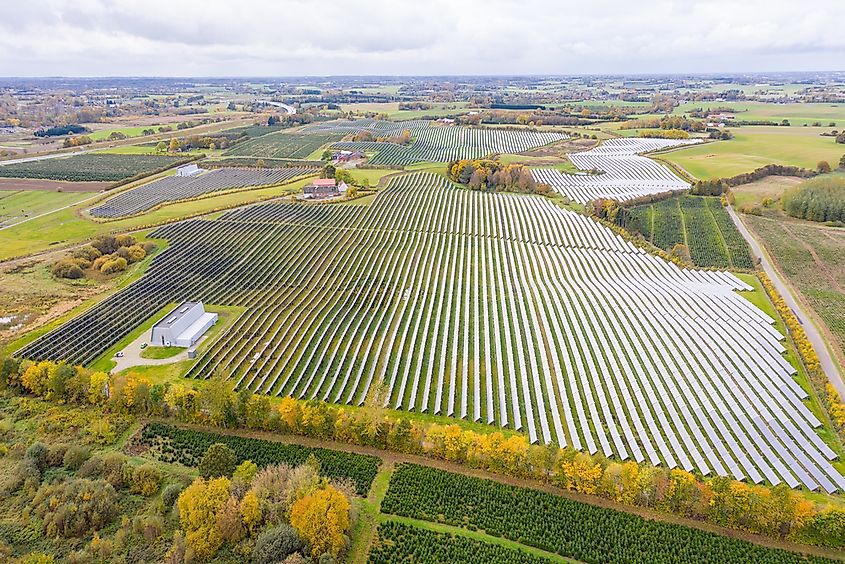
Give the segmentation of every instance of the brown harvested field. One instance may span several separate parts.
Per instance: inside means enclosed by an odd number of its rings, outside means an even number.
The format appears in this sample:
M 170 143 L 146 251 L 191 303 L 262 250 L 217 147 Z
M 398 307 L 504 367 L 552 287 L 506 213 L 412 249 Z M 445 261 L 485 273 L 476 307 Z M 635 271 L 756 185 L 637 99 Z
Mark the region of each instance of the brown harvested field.
M 840 365 L 845 365 L 845 229 L 832 228 L 810 222 L 787 219 L 783 216 L 763 217 L 744 215 L 742 220 L 763 244 L 778 269 L 789 282 L 802 305 L 806 306 L 829 343 Z
M 36 179 L 0 178 L 0 191 L 39 190 L 50 191 L 77 192 L 99 192 L 110 186 L 112 182 L 80 182 L 58 181 Z

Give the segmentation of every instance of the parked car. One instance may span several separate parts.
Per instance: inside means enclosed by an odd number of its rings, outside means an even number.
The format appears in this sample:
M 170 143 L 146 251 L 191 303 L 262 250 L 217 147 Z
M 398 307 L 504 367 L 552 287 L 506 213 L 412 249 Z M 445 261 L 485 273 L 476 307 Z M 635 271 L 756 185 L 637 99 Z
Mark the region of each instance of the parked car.
M 115 357 L 120 358 L 124 356 L 124 352 L 122 351 L 120 351 L 115 354 Z

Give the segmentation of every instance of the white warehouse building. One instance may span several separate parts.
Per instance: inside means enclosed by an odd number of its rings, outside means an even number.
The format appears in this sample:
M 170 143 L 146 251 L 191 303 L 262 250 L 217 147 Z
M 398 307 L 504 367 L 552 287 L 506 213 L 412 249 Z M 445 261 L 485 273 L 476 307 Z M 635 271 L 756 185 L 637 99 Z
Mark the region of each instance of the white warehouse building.
M 202 336 L 218 319 L 218 313 L 205 312 L 202 302 L 185 302 L 175 308 L 153 326 L 150 341 L 153 346 L 173 346 L 189 348 L 193 346 Z

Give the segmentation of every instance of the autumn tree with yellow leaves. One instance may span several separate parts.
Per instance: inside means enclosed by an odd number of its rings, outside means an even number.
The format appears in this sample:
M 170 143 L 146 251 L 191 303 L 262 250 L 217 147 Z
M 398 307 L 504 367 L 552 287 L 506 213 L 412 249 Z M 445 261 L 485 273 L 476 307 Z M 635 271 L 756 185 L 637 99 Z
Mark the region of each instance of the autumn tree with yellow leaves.
M 296 501 L 291 509 L 290 522 L 293 527 L 308 545 L 313 556 L 317 556 L 327 553 L 337 557 L 346 544 L 347 539 L 346 535 L 350 524 L 349 514 L 350 506 L 348 499 L 339 491 L 331 486 L 327 486 Z

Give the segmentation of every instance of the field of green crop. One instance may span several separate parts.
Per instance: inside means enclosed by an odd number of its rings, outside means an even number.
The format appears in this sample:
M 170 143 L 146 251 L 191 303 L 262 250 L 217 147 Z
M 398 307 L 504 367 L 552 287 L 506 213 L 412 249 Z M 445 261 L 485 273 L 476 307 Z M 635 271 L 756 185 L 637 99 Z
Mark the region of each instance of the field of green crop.
M 132 177 L 145 172 L 150 172 L 176 164 L 180 159 L 175 157 L 138 155 L 90 154 L 86 153 L 57 158 L 46 159 L 0 166 L 0 177 L 21 178 L 31 178 L 73 181 L 96 181 L 113 182 Z
M 683 244 L 687 246 L 694 264 L 701 267 L 730 268 L 748 269 L 754 266 L 746 243 L 718 199 L 713 197 L 683 196 L 632 208 L 633 220 L 627 225 L 628 229 L 642 234 L 648 241 L 669 252 L 675 244 Z
M 76 203 L 86 198 L 90 198 L 92 194 L 84 192 L 62 192 L 43 190 L 20 190 L 18 191 L 0 191 L 0 227 L 16 223 L 27 217 L 35 216 Z
M 339 141 L 343 138 L 343 134 L 333 133 L 318 133 L 298 134 L 274 132 L 236 144 L 224 154 L 232 156 L 243 156 L 282 159 L 286 158 L 305 159 L 312 153 L 325 144 Z
M 827 160 L 834 168 L 845 151 L 845 145 L 836 144 L 833 137 L 818 135 L 822 132 L 829 131 L 829 128 L 804 127 L 774 127 L 750 126 L 731 129 L 735 136 L 732 140 L 714 142 L 677 150 L 664 154 L 663 158 L 678 165 L 697 178 L 706 179 L 732 176 L 750 171 L 767 164 L 793 165 L 808 168 L 815 168 L 820 160 Z

